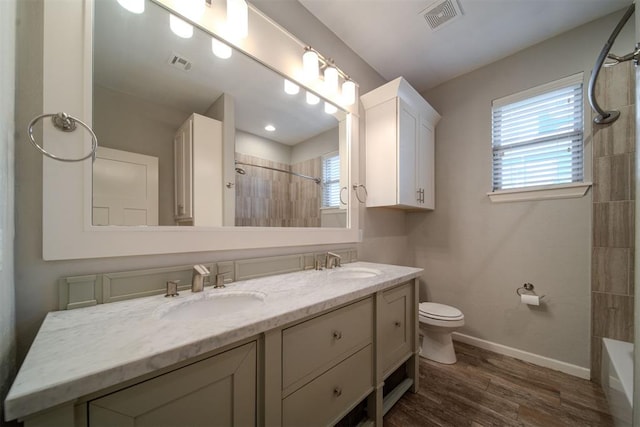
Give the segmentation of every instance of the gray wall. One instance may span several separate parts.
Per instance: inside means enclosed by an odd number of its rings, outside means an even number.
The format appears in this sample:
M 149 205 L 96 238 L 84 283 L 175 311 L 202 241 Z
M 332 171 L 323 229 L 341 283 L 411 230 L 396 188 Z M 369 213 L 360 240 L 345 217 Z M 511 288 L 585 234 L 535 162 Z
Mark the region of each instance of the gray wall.
M 426 269 L 421 281 L 421 298 L 458 306 L 463 311 L 466 324 L 461 332 L 472 336 L 584 367 L 589 368 L 591 192 L 579 199 L 492 204 L 486 195 L 491 189 L 491 101 L 495 99 L 582 71 L 587 79 L 599 51 L 622 14 L 614 14 L 561 35 L 443 84 L 425 93 L 425 97 L 443 117 L 436 130 L 436 210 L 431 213 L 408 214 L 408 232 L 411 252 L 415 257 L 415 265 Z M 515 290 L 525 282 L 532 282 L 540 294 L 547 294 L 544 307 L 533 308 L 519 304 Z M 633 48 L 633 25 L 627 25 L 612 51 L 623 53 Z M 591 144 L 590 126 L 586 121 L 585 134 L 587 180 L 591 175 Z M 585 121 L 591 116 L 585 104 Z
M 135 96 L 116 91 L 106 87 L 94 85 L 94 112 L 93 129 L 99 137 L 101 146 L 146 155 L 158 157 L 159 191 L 159 225 L 174 225 L 174 181 L 173 142 L 176 131 L 181 126 L 191 113 L 153 103 Z
M 370 66 L 359 57 L 334 34 L 326 29 L 321 22 L 307 11 L 301 4 L 294 0 L 256 0 L 251 2 L 290 32 L 313 47 L 327 57 L 333 58 L 338 66 L 355 80 L 359 86 L 360 96 L 387 82 L 381 76 L 372 70 Z M 363 240 L 359 247 L 359 258 L 369 261 L 408 265 L 411 261 L 406 232 L 406 215 L 404 211 L 388 209 L 361 209 L 359 219 L 363 233 Z M 360 104 L 360 126 L 361 132 L 360 159 L 364 159 L 364 117 L 362 104 Z M 365 183 L 365 164 L 361 161 L 359 183 Z
M 0 1 L 0 142 L 0 401 L 4 401 L 10 382 L 15 374 L 15 347 L 16 343 L 15 330 L 15 306 L 13 257 L 14 217 L 13 211 L 14 183 L 14 122 L 15 106 L 14 102 L 15 90 L 15 75 L 14 61 L 16 50 L 15 42 L 16 26 L 16 0 Z M 2 424 L 3 411 L 0 407 L 0 424 Z
M 57 309 L 57 280 L 64 276 L 198 263 L 202 262 L 297 253 L 301 251 L 326 250 L 326 246 L 298 248 L 277 248 L 266 250 L 254 250 L 113 258 L 88 260 L 46 262 L 42 260 L 42 164 L 41 155 L 28 145 L 24 132 L 18 132 L 16 146 L 16 208 L 17 212 L 15 258 L 16 323 L 18 344 L 18 360 L 22 360 L 47 312 Z M 21 24 L 18 30 L 19 45 L 17 63 L 19 76 L 16 115 L 16 127 L 23 129 L 32 117 L 42 113 L 42 0 L 31 0 L 18 2 L 18 11 Z M 274 2 L 274 13 L 268 13 L 278 22 L 280 13 L 292 20 L 305 32 L 297 35 L 312 44 L 318 49 L 333 58 L 359 82 L 368 82 L 365 89 L 369 90 L 385 81 L 360 59 L 351 55 L 347 47 L 296 2 Z M 391 263 L 407 263 L 404 213 L 394 212 L 390 214 L 366 214 L 364 241 L 360 246 L 360 258 Z
M 239 153 L 261 158 L 278 163 L 291 164 L 291 155 L 292 147 L 275 141 L 242 131 L 236 130 L 235 149 L 236 153 Z

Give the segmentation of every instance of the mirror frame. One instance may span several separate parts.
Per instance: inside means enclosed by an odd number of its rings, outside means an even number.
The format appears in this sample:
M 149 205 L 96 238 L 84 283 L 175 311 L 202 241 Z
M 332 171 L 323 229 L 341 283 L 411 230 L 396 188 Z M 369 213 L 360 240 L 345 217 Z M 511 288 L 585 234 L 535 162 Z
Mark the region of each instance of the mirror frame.
M 358 224 L 359 206 L 353 191 L 348 191 L 347 228 L 205 227 L 153 226 L 136 227 L 114 226 L 95 226 L 91 225 L 92 205 L 92 165 L 90 161 L 67 163 L 43 157 L 43 260 L 58 260 L 143 255 L 331 244 L 353 243 L 361 240 Z M 60 2 L 44 2 L 43 64 L 43 113 L 65 112 L 91 125 L 92 119 L 92 92 L 93 0 Z M 254 7 L 249 4 L 249 36 L 241 42 L 228 44 L 285 77 L 341 106 L 337 98 L 324 95 L 320 84 L 308 85 L 300 82 L 301 60 L 305 45 Z M 72 157 L 91 147 L 91 137 L 85 132 L 62 133 L 46 123 L 39 135 L 48 151 Z M 348 172 L 347 189 L 351 189 L 359 174 L 359 131 L 358 102 L 348 108 L 347 131 Z M 221 16 L 225 16 L 223 6 L 214 1 L 197 26 L 223 39 Z M 151 0 L 172 11 L 177 0 Z

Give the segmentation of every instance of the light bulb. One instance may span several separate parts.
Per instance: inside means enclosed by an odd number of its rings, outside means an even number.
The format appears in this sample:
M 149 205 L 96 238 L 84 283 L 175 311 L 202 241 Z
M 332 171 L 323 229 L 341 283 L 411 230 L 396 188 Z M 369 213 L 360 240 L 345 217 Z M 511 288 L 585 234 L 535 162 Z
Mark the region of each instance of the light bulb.
M 337 93 L 338 87 L 338 77 L 339 79 L 338 70 L 333 66 L 328 66 L 324 71 L 324 81 L 325 89 L 329 94 L 333 94 Z
M 190 19 L 194 21 L 199 21 L 202 17 L 204 13 L 205 9 L 205 0 L 181 0 L 178 2 L 176 2 L 176 10 L 181 14 Z
M 246 38 L 248 34 L 248 7 L 245 0 L 227 0 L 227 26 L 231 37 L 237 40 Z
M 318 55 L 315 51 L 308 49 L 303 55 L 303 75 L 307 81 L 312 81 L 318 78 L 319 73 L 318 62 Z
M 212 52 L 219 58 L 224 59 L 229 59 L 232 55 L 232 48 L 226 44 L 212 37 L 211 48 L 212 46 Z
M 355 102 L 355 83 L 351 80 L 346 80 L 342 85 L 342 98 L 345 105 L 353 105 Z
M 145 5 L 144 0 L 117 0 L 120 5 L 124 8 L 130 12 L 137 14 L 139 14 L 143 13 L 145 9 Z
M 191 38 L 193 35 L 193 26 L 190 24 L 170 13 L 170 28 L 174 34 L 182 38 Z
M 325 113 L 329 114 L 333 114 L 337 112 L 337 107 L 325 101 L 324 108 Z
M 269 132 L 272 132 L 276 130 L 276 128 L 272 125 L 268 124 L 270 125 L 265 126 L 265 128 L 264 129 Z
M 287 79 L 284 79 L 284 92 L 290 95 L 294 95 L 298 93 L 300 89 L 298 85 L 294 83 Z
M 311 105 L 313 105 L 318 104 L 320 100 L 319 97 L 314 94 L 310 92 L 307 92 L 306 95 L 306 102 Z

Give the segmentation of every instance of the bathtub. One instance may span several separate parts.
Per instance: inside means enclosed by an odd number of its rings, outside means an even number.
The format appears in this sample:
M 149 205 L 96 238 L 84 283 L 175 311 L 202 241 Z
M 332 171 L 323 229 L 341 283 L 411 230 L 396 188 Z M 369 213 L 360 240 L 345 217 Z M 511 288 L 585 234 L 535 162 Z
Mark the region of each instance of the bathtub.
M 616 427 L 632 427 L 633 387 L 633 344 L 626 342 L 605 338 L 603 338 L 602 365 L 601 380 L 603 389 L 606 395 L 610 410 Z

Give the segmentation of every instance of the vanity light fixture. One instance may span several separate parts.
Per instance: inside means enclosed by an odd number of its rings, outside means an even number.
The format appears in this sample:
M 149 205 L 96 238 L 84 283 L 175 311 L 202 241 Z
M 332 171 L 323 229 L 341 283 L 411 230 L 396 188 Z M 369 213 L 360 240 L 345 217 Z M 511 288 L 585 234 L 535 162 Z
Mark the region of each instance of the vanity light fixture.
M 246 38 L 248 34 L 248 7 L 245 0 L 227 0 L 227 27 L 230 34 L 229 34 L 232 39 L 239 40 Z
M 303 60 L 303 74 L 306 81 L 312 81 L 318 78 L 319 74 L 319 57 L 317 52 L 308 47 L 306 48 L 302 58 Z
M 194 29 L 192 25 L 172 14 L 170 14 L 170 28 L 174 34 L 175 34 L 179 37 L 187 39 L 192 37 Z
M 345 105 L 353 105 L 355 102 L 355 84 L 354 80 L 346 79 L 342 85 L 342 99 Z
M 176 10 L 181 14 L 194 21 L 199 21 L 204 13 L 205 9 L 205 0 L 182 0 L 176 3 Z M 193 35 L 193 26 L 182 19 L 170 13 L 170 28 L 176 35 L 182 38 L 191 38 Z
M 264 129 L 269 132 L 273 132 L 277 129 L 272 125 L 270 124 L 266 126 L 265 127 Z
M 302 57 L 304 78 L 308 83 L 318 79 L 320 71 L 323 71 L 324 88 L 329 96 L 339 95 L 342 104 L 347 105 L 353 105 L 355 101 L 356 86 L 354 81 L 344 72 L 336 66 L 333 60 L 324 57 L 310 46 L 306 46 Z M 340 78 L 344 79 L 339 94 Z
M 284 79 L 284 92 L 290 95 L 294 95 L 299 93 L 300 87 L 296 84 L 287 79 Z
M 217 39 L 212 37 L 211 43 L 212 51 L 216 57 L 223 59 L 229 59 L 232 55 L 232 48 L 226 44 Z
M 306 102 L 311 105 L 315 105 L 319 103 L 320 99 L 319 97 L 312 93 L 307 91 L 306 96 Z
M 136 14 L 140 14 L 144 12 L 145 8 L 145 0 L 117 0 L 120 5 L 127 10 L 132 13 Z
M 339 75 L 338 71 L 332 61 L 328 61 L 326 68 L 324 70 L 324 82 L 325 88 L 329 94 L 333 95 L 338 92 L 338 85 Z
M 337 111 L 337 107 L 330 103 L 326 102 L 325 101 L 324 108 L 325 113 L 330 114 L 335 114 Z

